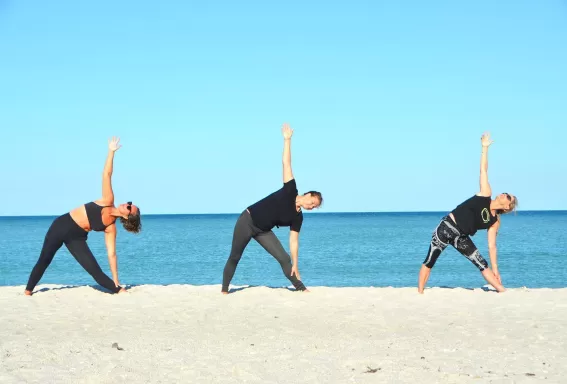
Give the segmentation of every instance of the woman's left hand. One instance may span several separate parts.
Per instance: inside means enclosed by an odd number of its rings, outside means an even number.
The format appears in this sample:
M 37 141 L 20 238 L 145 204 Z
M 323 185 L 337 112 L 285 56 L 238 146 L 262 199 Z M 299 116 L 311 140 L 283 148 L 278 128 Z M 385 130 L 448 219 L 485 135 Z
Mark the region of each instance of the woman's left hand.
M 284 123 L 282 126 L 282 134 L 285 140 L 290 140 L 293 134 L 293 130 L 289 125 L 288 123 Z
M 493 272 L 497 280 L 500 284 L 502 284 L 500 275 L 498 270 L 496 269 L 494 270 L 493 271 Z
M 483 147 L 489 147 L 493 142 L 494 141 L 490 139 L 490 134 L 489 132 L 485 132 L 481 137 L 481 143 Z
M 109 150 L 113 152 L 117 151 L 121 146 L 119 143 L 120 139 L 117 137 L 111 137 L 113 138 L 109 140 Z

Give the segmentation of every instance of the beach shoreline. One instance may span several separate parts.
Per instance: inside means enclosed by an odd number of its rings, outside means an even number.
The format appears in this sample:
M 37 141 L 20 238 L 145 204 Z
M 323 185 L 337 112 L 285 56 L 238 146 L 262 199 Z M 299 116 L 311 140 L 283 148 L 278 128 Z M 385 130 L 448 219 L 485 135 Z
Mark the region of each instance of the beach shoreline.
M 188 285 L 134 285 L 127 294 L 113 295 L 100 292 L 97 287 L 52 285 L 37 286 L 39 292 L 30 297 L 23 296 L 24 286 L 0 287 L 1 324 L 0 329 L 0 382 L 113 383 L 119 382 L 154 383 L 178 382 L 251 383 L 289 383 L 462 382 L 561 382 L 567 374 L 563 361 L 567 361 L 567 288 L 516 288 L 500 294 L 479 289 L 451 288 L 429 288 L 420 296 L 415 288 L 350 288 L 310 287 L 311 293 L 295 292 L 286 288 L 238 287 L 229 295 L 221 295 L 219 285 L 194 286 Z

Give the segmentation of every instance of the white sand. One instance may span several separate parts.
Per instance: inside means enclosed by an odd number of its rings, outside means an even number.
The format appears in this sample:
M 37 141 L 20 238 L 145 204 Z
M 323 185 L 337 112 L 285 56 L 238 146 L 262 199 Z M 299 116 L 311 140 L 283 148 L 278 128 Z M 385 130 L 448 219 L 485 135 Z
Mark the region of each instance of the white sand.
M 38 288 L 55 288 L 27 297 L 22 294 L 24 287 L 0 287 L 0 383 L 319 383 L 500 383 L 567 382 L 567 289 L 515 289 L 502 294 L 478 290 L 434 288 L 419 296 L 414 288 L 337 288 L 313 287 L 311 293 L 293 292 L 285 289 L 247 288 L 226 296 L 220 294 L 220 286 L 137 286 L 124 295 L 109 295 L 89 287 L 64 288 L 42 285 Z M 122 350 L 111 347 L 116 342 Z

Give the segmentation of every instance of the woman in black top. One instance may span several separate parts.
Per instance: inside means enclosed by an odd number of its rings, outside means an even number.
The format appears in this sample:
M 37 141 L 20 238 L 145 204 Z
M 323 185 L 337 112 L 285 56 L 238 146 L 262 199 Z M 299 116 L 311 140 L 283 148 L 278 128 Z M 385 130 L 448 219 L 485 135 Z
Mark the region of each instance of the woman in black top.
M 428 253 L 419 273 L 418 292 L 422 294 L 431 270 L 439 256 L 449 244 L 456 248 L 459 252 L 469 259 L 481 272 L 486 281 L 490 284 L 499 292 L 505 291 L 498 271 L 496 239 L 500 223 L 500 215 L 513 211 L 517 206 L 517 197 L 504 192 L 491 201 L 492 193 L 487 174 L 488 164 L 487 156 L 488 148 L 492 143 L 489 133 L 485 133 L 481 138 L 482 149 L 480 175 L 480 192 L 462 203 L 446 216 L 441 221 L 433 233 Z M 473 236 L 477 231 L 487 229 L 489 253 L 492 269 L 489 268 L 487 263 L 481 255 L 469 236 Z
M 102 176 L 102 197 L 98 200 L 84 204 L 55 219 L 47 232 L 39 258 L 31 273 L 24 294 L 30 296 L 57 252 L 64 244 L 77 261 L 93 278 L 101 286 L 114 293 L 125 292 L 124 288 L 120 286 L 117 269 L 116 240 L 117 231 L 115 222 L 118 218 L 126 231 L 137 234 L 141 229 L 140 211 L 138 207 L 129 202 L 114 207 L 114 196 L 111 179 L 112 178 L 114 153 L 121 147 L 118 138 L 113 138 L 109 141 L 108 152 Z M 104 232 L 112 279 L 103 272 L 87 244 L 87 238 L 90 231 Z
M 299 196 L 291 166 L 291 153 L 290 148 L 293 131 L 288 124 L 283 124 L 282 131 L 284 139 L 283 164 L 283 180 L 284 184 L 282 188 L 250 206 L 242 212 L 234 228 L 231 252 L 225 266 L 223 274 L 222 293 L 227 295 L 229 288 L 229 284 L 232 279 L 239 261 L 247 244 L 253 238 L 279 262 L 285 275 L 292 283 L 297 290 L 306 291 L 305 285 L 301 282 L 298 267 L 298 238 L 303 220 L 302 209 L 310 210 L 319 207 L 323 200 L 321 192 L 311 191 Z M 290 226 L 290 248 L 291 258 L 284 249 L 281 243 L 272 231 L 273 226 Z

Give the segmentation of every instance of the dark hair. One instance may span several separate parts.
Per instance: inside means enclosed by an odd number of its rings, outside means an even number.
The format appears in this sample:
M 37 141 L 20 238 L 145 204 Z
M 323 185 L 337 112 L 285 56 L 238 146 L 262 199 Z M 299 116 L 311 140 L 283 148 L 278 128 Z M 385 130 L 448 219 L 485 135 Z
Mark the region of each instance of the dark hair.
M 310 194 L 318 198 L 320 204 L 318 205 L 321 206 L 322 206 L 323 202 L 323 198 L 321 193 L 316 191 L 310 191 L 308 192 L 307 192 L 303 195 Z
M 142 227 L 140 214 L 140 210 L 139 207 L 136 214 L 134 214 L 130 213 L 127 219 L 120 217 L 120 220 L 125 230 L 132 233 L 138 233 L 141 231 Z

